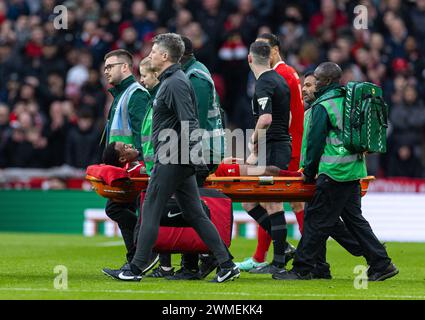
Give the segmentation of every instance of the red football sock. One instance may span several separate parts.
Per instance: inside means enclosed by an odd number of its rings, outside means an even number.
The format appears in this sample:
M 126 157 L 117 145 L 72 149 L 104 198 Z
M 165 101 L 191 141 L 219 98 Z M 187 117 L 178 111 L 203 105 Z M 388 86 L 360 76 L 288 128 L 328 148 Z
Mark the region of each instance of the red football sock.
M 295 212 L 296 217 L 298 224 L 300 233 L 303 234 L 303 229 L 304 213 L 304 209 L 298 212 Z
M 271 242 L 271 238 L 269 234 L 261 227 L 259 225 L 258 230 L 258 235 L 257 233 L 258 238 L 257 247 L 255 253 L 253 257 L 255 261 L 260 262 L 260 263 L 265 261 L 268 249 L 269 249 Z

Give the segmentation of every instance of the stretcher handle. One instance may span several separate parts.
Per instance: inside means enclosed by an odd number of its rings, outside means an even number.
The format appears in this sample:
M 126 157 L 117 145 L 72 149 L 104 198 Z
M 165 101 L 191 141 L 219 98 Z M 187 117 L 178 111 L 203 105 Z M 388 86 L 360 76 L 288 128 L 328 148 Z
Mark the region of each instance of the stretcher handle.
M 251 176 L 229 177 L 218 177 L 214 175 L 210 175 L 206 180 L 206 182 L 253 182 L 266 181 L 265 176 Z M 268 175 L 267 180 L 271 180 L 275 182 L 282 181 L 303 181 L 303 177 L 285 177 L 273 176 L 269 176 Z M 369 182 L 376 179 L 374 176 L 368 176 L 360 180 Z
M 148 182 L 150 178 L 148 177 L 140 177 L 136 178 L 123 178 L 123 180 L 128 179 L 133 182 Z M 96 182 L 100 182 L 104 183 L 105 182 L 101 179 L 88 175 L 85 176 L 86 180 Z
M 218 177 L 214 175 L 209 175 L 205 182 L 251 182 L 268 181 L 272 181 L 276 182 L 281 181 L 302 181 L 302 177 L 289 177 L 267 176 L 251 176 L 229 177 Z M 150 178 L 148 177 L 141 177 L 139 178 L 130 178 L 131 181 L 136 182 L 148 182 Z M 90 181 L 99 182 L 103 182 L 102 180 L 86 174 L 86 179 Z M 368 176 L 360 180 L 369 182 L 375 180 L 375 176 Z
M 262 182 L 267 181 L 271 182 L 282 181 L 302 181 L 302 177 L 289 177 L 267 176 L 255 176 L 223 177 L 218 177 L 214 175 L 210 175 L 206 180 L 206 182 Z

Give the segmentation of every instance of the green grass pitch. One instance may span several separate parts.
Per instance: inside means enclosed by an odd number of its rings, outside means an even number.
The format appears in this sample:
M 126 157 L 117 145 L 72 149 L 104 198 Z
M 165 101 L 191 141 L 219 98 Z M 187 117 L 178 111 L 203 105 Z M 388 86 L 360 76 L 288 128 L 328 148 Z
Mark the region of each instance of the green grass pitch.
M 213 273 L 206 280 L 196 281 L 173 281 L 145 278 L 139 283 L 129 283 L 114 281 L 101 273 L 102 267 L 118 267 L 123 263 L 124 251 L 123 245 L 119 245 L 122 240 L 118 238 L 72 236 L 60 235 L 0 233 L 0 299 L 134 299 L 213 300 L 217 299 L 234 300 L 240 299 L 257 300 L 288 299 L 425 299 L 425 243 L 386 243 L 388 251 L 400 271 L 397 276 L 383 282 L 367 284 L 367 289 L 355 289 L 354 284 L 356 275 L 353 271 L 356 265 L 366 264 L 362 258 L 352 257 L 333 241 L 328 241 L 328 260 L 332 267 L 333 280 L 288 281 L 277 281 L 266 275 L 253 275 L 243 272 L 237 281 L 221 284 L 209 283 Z M 237 262 L 251 255 L 256 241 L 238 238 L 232 241 L 231 251 Z M 59 275 L 53 272 L 56 265 L 66 266 L 68 273 L 68 290 L 59 290 L 54 288 L 54 280 Z M 179 255 L 173 255 L 173 263 L 177 266 L 179 262 Z

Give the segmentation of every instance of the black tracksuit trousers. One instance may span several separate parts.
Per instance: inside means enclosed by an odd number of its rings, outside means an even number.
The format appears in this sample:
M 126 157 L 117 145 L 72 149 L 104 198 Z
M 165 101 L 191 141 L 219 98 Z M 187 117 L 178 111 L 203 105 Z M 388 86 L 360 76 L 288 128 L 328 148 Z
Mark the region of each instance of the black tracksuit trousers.
M 161 216 L 169 199 L 173 194 L 177 202 L 183 213 L 183 217 L 188 223 L 197 233 L 217 259 L 220 265 L 230 259 L 230 255 L 216 228 L 203 210 L 195 175 L 195 169 L 189 165 L 175 165 L 171 164 L 165 165 L 157 163 L 153 169 L 143 205 L 142 212 L 142 220 L 137 240 L 136 251 L 132 263 L 136 265 L 139 269 L 143 269 L 149 261 L 151 251 L 157 239 L 160 225 Z
M 316 191 L 307 208 L 304 223 L 304 231 L 296 252 L 294 259 L 293 266 L 294 271 L 303 274 L 311 272 L 317 263 L 318 255 L 322 252 L 328 237 L 332 236 L 332 232 L 341 217 L 347 228 L 360 245 L 372 271 L 382 271 L 388 266 L 391 261 L 384 247 L 379 241 L 373 232 L 369 224 L 363 216 L 361 209 L 361 191 L 359 181 L 343 182 L 337 182 L 323 174 L 318 177 L 316 184 Z
M 127 251 L 126 257 L 128 262 L 132 260 L 136 249 L 134 244 L 135 234 L 135 227 L 137 223 L 138 219 L 136 214 L 137 210 L 137 206 L 138 200 L 134 202 L 130 203 L 121 203 L 115 202 L 108 200 L 106 204 L 105 211 L 107 216 L 111 219 L 117 223 L 120 229 Z
M 368 262 L 369 261 L 358 241 L 356 240 L 346 227 L 342 220 L 340 218 L 330 232 L 330 236 L 336 241 L 351 254 L 354 256 L 364 256 Z M 330 272 L 330 265 L 326 261 L 326 242 L 323 242 L 318 250 L 316 258 L 316 265 L 313 273 L 326 274 Z M 308 213 L 308 204 L 306 204 L 305 213 Z

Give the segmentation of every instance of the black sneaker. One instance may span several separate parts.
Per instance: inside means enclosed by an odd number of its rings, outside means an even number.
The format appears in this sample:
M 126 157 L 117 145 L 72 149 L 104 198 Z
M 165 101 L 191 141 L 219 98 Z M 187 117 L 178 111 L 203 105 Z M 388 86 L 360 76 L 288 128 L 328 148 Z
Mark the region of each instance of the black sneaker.
M 120 270 L 125 271 L 131 270 L 130 268 L 130 264 L 127 262 L 125 262 L 120 269 Z
M 323 263 L 319 265 L 316 264 L 315 268 L 312 269 L 311 272 L 313 279 L 324 279 L 328 280 L 332 279 L 329 263 Z
M 232 282 L 235 278 L 239 278 L 240 274 L 240 272 L 239 268 L 235 265 L 233 267 L 229 268 L 220 268 L 220 270 L 217 274 L 215 278 L 210 281 L 210 282 L 221 283 L 232 280 Z
M 131 270 L 130 269 L 130 263 L 126 262 L 123 262 L 125 263 L 121 266 L 120 270 L 125 271 Z
M 183 267 L 182 268 L 175 272 L 175 274 L 171 276 L 166 277 L 167 280 L 200 280 L 199 272 L 194 270 L 187 269 Z
M 126 271 L 130 270 L 130 264 L 127 262 L 126 262 L 117 270 Z M 103 271 L 102 272 L 106 274 L 108 273 L 106 272 L 109 272 L 113 270 L 114 270 L 116 269 L 105 268 L 101 270 Z
M 152 253 L 151 256 L 150 260 L 147 266 L 142 270 L 142 274 L 144 274 L 151 270 L 156 264 L 159 260 L 159 254 L 157 253 Z M 125 271 L 131 271 L 129 262 L 125 262 L 118 270 Z M 112 272 L 117 271 L 116 269 L 105 268 L 101 270 L 103 271 L 102 272 L 107 275 Z
M 258 267 L 250 270 L 249 273 L 258 274 L 272 274 L 283 271 L 286 271 L 285 267 L 282 267 L 280 268 L 272 264 L 266 264 L 268 265 Z
M 396 266 L 392 263 L 390 263 L 386 269 L 384 271 L 380 272 L 372 272 L 374 271 L 369 272 L 370 268 L 368 271 L 368 281 L 383 281 L 396 275 L 400 272 L 399 271 Z
M 313 275 L 311 273 L 305 274 L 307 275 L 302 275 L 292 270 L 288 271 L 283 271 L 275 273 L 272 276 L 273 279 L 278 280 L 309 280 L 313 279 Z
M 122 271 L 121 269 L 116 270 L 108 269 L 104 268 L 103 271 L 104 274 L 116 280 L 127 281 L 138 282 L 142 279 L 142 275 L 141 274 L 139 275 L 133 274 L 131 270 Z
M 159 278 L 163 278 L 167 277 L 175 275 L 174 274 L 174 268 L 173 268 L 170 270 L 165 270 L 160 266 L 156 267 L 151 273 L 146 276 L 148 277 Z
M 123 271 L 128 271 L 132 270 L 130 268 L 130 264 L 127 262 L 125 262 L 120 268 L 116 270 L 114 269 L 107 268 L 103 268 L 102 271 L 104 274 L 110 276 L 110 273 L 118 270 Z
M 218 267 L 218 262 L 214 256 L 212 255 L 200 255 L 200 259 L 199 274 L 200 278 L 203 279 L 209 275 L 212 271 Z

